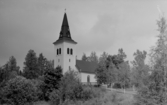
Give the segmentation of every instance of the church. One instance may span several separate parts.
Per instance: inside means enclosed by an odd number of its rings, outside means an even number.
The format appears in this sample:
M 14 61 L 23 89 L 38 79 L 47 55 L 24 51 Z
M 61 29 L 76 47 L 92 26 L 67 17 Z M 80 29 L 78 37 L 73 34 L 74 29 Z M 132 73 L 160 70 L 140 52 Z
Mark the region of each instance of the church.
M 64 12 L 64 16 L 60 32 L 58 40 L 57 40 L 52 44 L 54 44 L 55 52 L 55 58 L 54 62 L 55 67 L 60 66 L 61 66 L 63 70 L 63 74 L 69 70 L 74 70 L 78 72 L 79 74 L 79 78 L 81 82 L 85 84 L 87 83 L 96 84 L 95 74 L 95 70 L 97 66 L 97 64 L 93 62 L 84 61 L 80 60 L 77 60 L 76 50 L 77 42 L 73 40 L 71 35 L 67 18 L 67 14 L 65 13 Z

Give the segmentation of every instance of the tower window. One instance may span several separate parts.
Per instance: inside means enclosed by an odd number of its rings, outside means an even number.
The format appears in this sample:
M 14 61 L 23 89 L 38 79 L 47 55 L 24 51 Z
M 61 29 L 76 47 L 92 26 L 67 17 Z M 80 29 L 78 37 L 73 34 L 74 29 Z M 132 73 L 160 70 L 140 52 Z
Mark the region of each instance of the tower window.
M 59 54 L 61 54 L 61 48 L 59 48 Z
M 59 52 L 57 48 L 57 55 L 59 55 Z
M 71 61 L 69 58 L 69 63 Z
M 60 62 L 60 59 L 58 59 L 58 62 Z
M 73 54 L 73 50 L 71 49 L 70 53 L 71 51 L 71 56 Z
M 69 70 L 71 70 L 71 67 L 69 65 Z
M 69 48 L 67 48 L 67 54 L 69 54 Z

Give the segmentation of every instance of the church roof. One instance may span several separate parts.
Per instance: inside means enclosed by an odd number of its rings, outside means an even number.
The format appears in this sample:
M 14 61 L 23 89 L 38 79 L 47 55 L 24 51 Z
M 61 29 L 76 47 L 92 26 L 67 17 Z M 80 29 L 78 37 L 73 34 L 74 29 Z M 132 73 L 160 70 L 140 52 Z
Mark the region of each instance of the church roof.
M 60 33 L 59 37 L 60 38 L 53 43 L 53 44 L 57 44 L 65 41 L 68 42 L 75 44 L 77 44 L 77 42 L 76 42 L 73 40 L 72 40 L 71 36 L 68 22 L 66 13 L 65 12 L 62 24 Z
M 95 71 L 98 65 L 97 63 L 93 62 L 84 61 L 80 60 L 76 60 L 76 66 L 79 72 L 88 73 L 95 74 Z

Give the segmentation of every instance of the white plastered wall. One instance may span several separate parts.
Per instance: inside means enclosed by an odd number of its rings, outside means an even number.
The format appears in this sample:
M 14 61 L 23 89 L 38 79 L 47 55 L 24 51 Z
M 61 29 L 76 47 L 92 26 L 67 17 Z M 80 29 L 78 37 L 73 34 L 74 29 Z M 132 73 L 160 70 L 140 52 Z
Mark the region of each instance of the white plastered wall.
M 90 78 L 90 82 L 94 82 L 95 83 L 96 82 L 95 75 L 95 74 L 84 73 L 80 73 L 81 82 L 85 83 L 86 81 L 87 83 L 87 77 L 89 74 Z
M 75 68 L 76 62 L 76 44 L 74 44 L 66 42 L 63 42 L 60 44 L 55 45 L 55 56 L 56 54 L 55 61 L 55 66 L 56 68 L 59 64 L 61 66 L 63 70 L 63 74 L 68 70 L 69 70 L 70 67 L 72 70 L 76 70 L 76 66 Z M 72 49 L 73 49 L 73 54 L 71 55 L 72 54 L 67 54 L 67 48 Z M 57 55 L 57 49 L 60 48 L 61 48 L 61 54 L 59 55 Z M 58 61 L 59 58 L 59 63 Z

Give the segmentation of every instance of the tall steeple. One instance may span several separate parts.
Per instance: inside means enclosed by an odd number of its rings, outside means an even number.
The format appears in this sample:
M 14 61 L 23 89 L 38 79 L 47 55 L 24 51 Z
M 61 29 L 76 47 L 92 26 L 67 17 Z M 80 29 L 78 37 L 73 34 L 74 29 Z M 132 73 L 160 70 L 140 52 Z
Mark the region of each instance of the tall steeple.
M 66 13 L 65 12 L 62 24 L 59 38 L 66 37 L 66 38 L 70 38 L 71 40 L 71 37 L 69 27 Z
M 54 65 L 55 67 L 60 66 L 61 66 L 63 70 L 63 74 L 69 70 L 70 69 L 71 69 L 75 70 L 76 68 L 76 46 L 77 42 L 74 41 L 71 36 L 68 22 L 67 15 L 65 12 L 64 15 L 60 31 L 60 35 L 59 33 L 58 38 L 53 44 L 54 44 L 55 52 L 56 57 L 55 55 Z
M 76 42 L 73 40 L 72 40 L 70 31 L 68 21 L 66 12 L 65 11 L 64 16 L 61 28 L 59 36 L 59 39 L 52 44 L 55 44 L 60 43 L 61 42 L 66 41 L 76 44 L 78 43 Z

